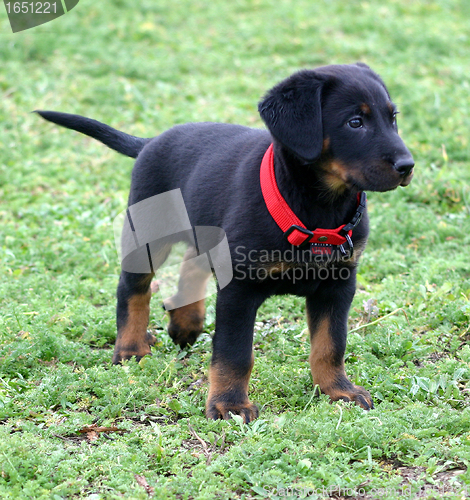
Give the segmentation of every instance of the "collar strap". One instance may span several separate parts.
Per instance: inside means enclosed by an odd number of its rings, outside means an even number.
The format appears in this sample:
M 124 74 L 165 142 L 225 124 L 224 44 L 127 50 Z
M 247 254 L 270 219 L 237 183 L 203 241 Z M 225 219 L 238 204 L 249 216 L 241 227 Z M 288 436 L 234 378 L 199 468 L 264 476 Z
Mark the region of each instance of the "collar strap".
M 279 227 L 284 232 L 284 236 L 293 246 L 299 246 L 305 243 L 311 243 L 323 245 L 331 245 L 343 247 L 346 242 L 352 251 L 352 243 L 351 239 L 353 230 L 360 222 L 366 207 L 366 195 L 363 191 L 358 194 L 358 204 L 356 212 L 350 222 L 342 225 L 335 229 L 325 229 L 317 228 L 312 231 L 307 229 L 294 213 L 280 193 L 275 177 L 273 144 L 271 144 L 265 154 L 261 164 L 260 174 L 261 188 L 264 199 L 269 212 Z

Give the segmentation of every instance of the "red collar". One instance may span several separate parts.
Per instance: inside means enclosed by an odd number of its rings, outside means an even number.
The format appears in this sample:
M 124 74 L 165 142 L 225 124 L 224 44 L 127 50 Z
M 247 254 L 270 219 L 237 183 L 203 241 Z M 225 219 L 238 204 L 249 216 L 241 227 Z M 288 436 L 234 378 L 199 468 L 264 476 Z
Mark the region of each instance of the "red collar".
M 324 229 L 318 228 L 312 231 L 307 229 L 294 213 L 282 196 L 277 185 L 274 168 L 274 161 L 273 144 L 271 144 L 265 154 L 261 163 L 260 176 L 262 193 L 268 210 L 276 223 L 283 232 L 285 237 L 292 245 L 297 246 L 307 243 L 319 244 L 319 246 L 340 246 L 341 253 L 346 254 L 343 245 L 348 242 L 349 247 L 349 251 L 352 251 L 352 243 L 351 239 L 353 230 L 359 223 L 365 210 L 366 204 L 366 194 L 362 192 L 358 194 L 358 206 L 355 214 L 351 221 L 335 229 Z

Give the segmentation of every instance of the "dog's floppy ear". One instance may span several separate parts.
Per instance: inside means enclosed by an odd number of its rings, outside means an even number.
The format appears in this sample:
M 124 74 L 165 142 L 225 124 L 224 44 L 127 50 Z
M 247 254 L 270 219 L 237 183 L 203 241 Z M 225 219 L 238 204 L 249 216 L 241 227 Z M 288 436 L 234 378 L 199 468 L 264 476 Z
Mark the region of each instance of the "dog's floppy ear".
M 308 69 L 294 74 L 271 89 L 260 103 L 258 107 L 260 115 L 274 138 L 294 154 L 304 160 L 312 162 L 319 158 L 323 145 L 321 98 L 322 89 L 325 78 Z

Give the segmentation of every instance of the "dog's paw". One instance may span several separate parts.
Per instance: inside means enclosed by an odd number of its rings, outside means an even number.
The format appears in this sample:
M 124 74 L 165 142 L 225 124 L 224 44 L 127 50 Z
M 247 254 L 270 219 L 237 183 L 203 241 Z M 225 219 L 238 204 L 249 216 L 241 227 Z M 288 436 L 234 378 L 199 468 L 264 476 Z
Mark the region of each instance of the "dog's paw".
M 196 341 L 199 335 L 202 331 L 202 328 L 192 329 L 182 329 L 179 325 L 175 325 L 171 321 L 168 327 L 168 331 L 169 335 L 175 344 L 180 346 L 182 348 L 193 345 Z
M 336 387 L 330 387 L 325 389 L 321 389 L 321 393 L 328 395 L 332 401 L 342 400 L 347 402 L 352 401 L 364 409 L 369 410 L 374 408 L 373 400 L 369 392 L 362 387 L 354 385 L 348 381 L 348 384 L 342 384 Z
M 215 420 L 220 419 L 228 420 L 234 415 L 240 415 L 243 419 L 244 423 L 248 423 L 258 418 L 259 412 L 258 407 L 248 400 L 245 402 L 237 404 L 214 400 L 206 402 L 206 418 Z
M 150 347 L 154 345 L 156 341 L 156 337 L 149 332 L 147 332 L 146 335 L 145 340 L 142 342 L 123 343 L 118 340 L 117 339 L 114 351 L 112 361 L 113 364 L 118 364 L 123 361 L 131 359 L 134 356 L 137 362 L 141 360 L 145 355 L 151 355 Z
M 182 348 L 193 345 L 196 341 L 199 335 L 203 331 L 204 319 L 204 312 L 199 303 L 193 304 L 169 311 L 170 319 L 168 328 L 168 332 L 174 343 L 178 345 Z

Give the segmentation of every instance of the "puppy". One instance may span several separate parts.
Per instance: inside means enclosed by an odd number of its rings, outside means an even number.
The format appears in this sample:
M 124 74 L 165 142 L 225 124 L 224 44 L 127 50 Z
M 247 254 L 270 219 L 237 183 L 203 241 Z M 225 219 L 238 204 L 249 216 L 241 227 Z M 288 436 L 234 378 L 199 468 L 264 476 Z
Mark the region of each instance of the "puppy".
M 305 297 L 311 348 L 310 365 L 314 385 L 333 400 L 354 401 L 366 410 L 374 407 L 369 391 L 351 383 L 345 372 L 344 362 L 348 313 L 355 291 L 357 261 L 366 243 L 368 228 L 365 191 L 385 191 L 408 185 L 413 175 L 414 160 L 397 132 L 396 109 L 382 79 L 365 64 L 335 65 L 297 72 L 271 89 L 259 104 L 259 111 L 268 131 L 235 125 L 212 123 L 193 123 L 176 126 L 152 139 L 143 139 L 127 135 L 99 122 L 80 116 L 48 111 L 36 111 L 47 120 L 91 136 L 118 152 L 137 159 L 134 167 L 129 198 L 129 208 L 152 197 L 180 189 L 191 225 L 222 228 L 226 233 L 233 269 L 232 280 L 217 292 L 216 321 L 206 412 L 208 419 L 229 418 L 231 413 L 241 415 L 246 423 L 258 417 L 258 408 L 248 399 L 248 384 L 254 361 L 252 345 L 255 318 L 258 307 L 271 295 L 292 294 Z M 152 265 L 146 272 L 131 272 L 123 266 L 117 292 L 117 334 L 113 362 L 149 354 L 155 339 L 147 330 L 149 318 L 150 286 L 155 270 L 164 263 L 171 247 L 178 239 L 187 240 L 190 245 L 182 266 L 179 288 L 180 294 L 190 287 L 198 299 L 170 309 L 169 334 L 182 347 L 193 344 L 203 327 L 205 309 L 202 297 L 211 272 L 191 263 L 199 253 L 193 240 L 183 231 L 152 248 L 146 246 Z

